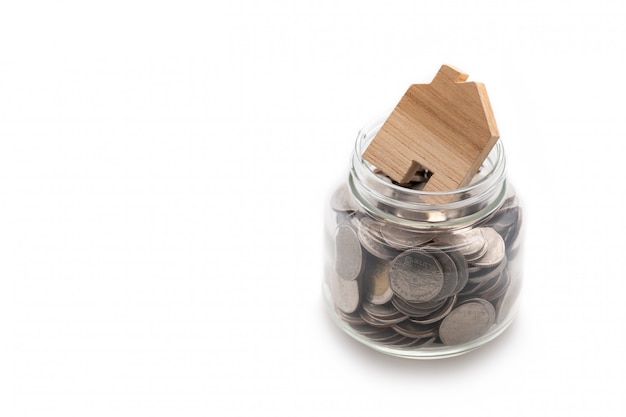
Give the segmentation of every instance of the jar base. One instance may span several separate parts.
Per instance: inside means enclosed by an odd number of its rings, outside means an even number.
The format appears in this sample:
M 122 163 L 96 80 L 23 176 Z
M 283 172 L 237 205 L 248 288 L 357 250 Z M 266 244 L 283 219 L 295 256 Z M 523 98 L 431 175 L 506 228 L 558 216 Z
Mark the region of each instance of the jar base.
M 399 347 L 382 344 L 371 339 L 357 332 L 347 323 L 340 318 L 334 310 L 334 306 L 327 286 L 323 285 L 324 298 L 327 312 L 335 324 L 345 333 L 357 341 L 374 350 L 387 355 L 403 358 L 421 360 L 430 360 L 450 358 L 462 355 L 473 351 L 485 345 L 499 336 L 513 323 L 514 314 L 509 314 L 505 321 L 500 322 L 490 331 L 484 335 L 472 341 L 461 345 L 451 346 L 436 345 L 432 346 L 425 345 L 417 347 Z

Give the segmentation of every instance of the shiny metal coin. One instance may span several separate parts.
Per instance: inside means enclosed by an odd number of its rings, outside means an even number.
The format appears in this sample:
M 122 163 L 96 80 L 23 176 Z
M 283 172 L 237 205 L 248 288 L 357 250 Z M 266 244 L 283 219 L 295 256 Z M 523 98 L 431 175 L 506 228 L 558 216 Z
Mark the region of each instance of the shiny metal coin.
M 396 310 L 396 314 L 392 316 L 382 317 L 384 318 L 374 316 L 364 309 L 363 308 L 359 310 L 359 314 L 362 319 L 369 324 L 378 327 L 386 327 L 393 324 L 399 323 L 407 319 L 409 317 Z
M 452 250 L 449 250 L 445 253 L 454 261 L 457 271 L 457 285 L 452 294 L 449 295 L 457 294 L 464 289 L 468 282 L 469 274 L 468 268 L 468 264 L 464 256 L 460 252 Z
M 454 296 L 449 298 L 443 306 L 429 315 L 424 317 L 409 319 L 414 323 L 424 325 L 435 323 L 440 321 L 448 315 L 452 310 L 456 302 L 456 296 Z
M 477 259 L 484 255 L 487 249 L 486 245 L 487 243 L 482 231 L 483 227 L 469 230 L 443 234 L 436 236 L 434 239 L 436 243 L 458 251 L 469 261 Z
M 383 223 L 370 219 L 372 218 L 364 217 L 361 222 L 358 234 L 359 241 L 365 250 L 378 258 L 385 260 L 393 260 L 398 254 L 397 250 L 387 245 L 382 236 L 381 231 Z
M 410 302 L 425 302 L 434 299 L 440 292 L 444 284 L 444 272 L 441 265 L 433 255 L 420 249 L 412 249 L 399 255 L 392 261 L 389 273 L 389 277 L 390 285 L 394 293 L 404 300 Z
M 433 299 L 433 301 L 446 299 L 452 295 L 453 295 L 458 283 L 458 272 L 456 266 L 456 264 L 448 254 L 431 246 L 423 248 L 424 251 L 432 254 L 437 260 L 441 264 L 444 275 L 444 282 L 441 290 Z
M 390 302 L 383 305 L 378 305 L 363 301 L 362 304 L 362 308 L 372 316 L 378 319 L 382 319 L 393 318 L 403 314 Z
M 361 318 L 367 323 L 372 326 L 381 328 L 384 327 L 388 327 L 388 324 L 373 317 L 366 311 L 363 309 L 361 309 L 358 311 Z
M 505 256 L 505 243 L 501 236 L 494 230 L 488 227 L 484 227 L 479 229 L 481 229 L 486 241 L 487 250 L 483 256 L 472 262 L 472 265 L 482 267 L 488 267 L 495 266 L 501 263 Z
M 335 234 L 335 258 L 334 268 L 337 274 L 344 280 L 354 280 L 358 278 L 362 271 L 364 266 L 364 255 L 356 232 L 354 228 L 346 224 L 342 224 L 337 227 Z
M 364 299 L 374 304 L 382 305 L 390 301 L 393 295 L 393 292 L 390 287 L 388 274 L 390 267 L 390 262 L 366 254 L 366 266 L 364 271 L 362 280 L 364 289 Z
M 379 329 L 381 330 L 377 333 L 373 333 L 368 335 L 367 337 L 374 341 L 383 343 L 387 343 L 388 341 L 396 339 L 398 335 L 395 331 L 390 328 Z
M 479 269 L 478 272 L 474 272 L 469 274 L 469 282 L 474 284 L 486 282 L 498 277 L 505 268 L 508 262 L 505 255 L 500 262 L 494 266 L 486 267 Z
M 412 338 L 429 338 L 436 335 L 437 331 L 437 325 L 422 325 L 414 323 L 409 320 L 406 320 L 402 322 L 391 326 L 396 332 L 404 336 Z
M 412 317 L 424 317 L 429 315 L 438 310 L 441 306 L 445 304 L 446 300 L 437 301 L 436 303 L 424 303 L 425 307 L 415 307 L 423 304 L 412 304 L 407 302 L 403 300 L 398 296 L 394 296 L 391 301 L 394 306 L 401 312 L 406 315 Z
M 380 231 L 383 238 L 388 245 L 396 249 L 403 250 L 409 249 L 424 245 L 432 240 L 434 235 L 431 233 L 403 228 L 397 225 L 390 223 L 384 223 L 381 227 Z
M 341 278 L 336 274 L 332 274 L 329 284 L 331 295 L 335 306 L 345 313 L 352 313 L 356 311 L 359 306 L 360 299 L 359 290 L 359 285 L 357 280 L 348 281 Z
M 463 344 L 473 341 L 486 334 L 491 327 L 495 322 L 495 309 L 490 303 L 482 299 L 470 299 L 453 310 L 443 319 L 439 328 L 439 337 L 444 344 L 450 346 Z
M 397 333 L 397 338 L 391 339 L 386 342 L 386 344 L 399 348 L 410 347 L 414 345 L 417 339 L 418 340 L 422 340 L 420 339 L 410 338 Z
M 494 302 L 505 294 L 510 284 L 510 276 L 506 269 L 502 273 L 495 281 L 494 285 L 488 287 L 482 290 L 479 297 L 491 302 Z
M 352 328 L 363 335 L 368 336 L 374 336 L 378 334 L 380 334 L 383 329 L 369 325 L 370 324 L 364 324 L 362 325 L 351 325 Z
M 367 323 L 362 319 L 358 313 L 345 313 L 335 306 L 335 308 L 334 309 L 336 313 L 342 320 L 351 325 L 362 325 Z

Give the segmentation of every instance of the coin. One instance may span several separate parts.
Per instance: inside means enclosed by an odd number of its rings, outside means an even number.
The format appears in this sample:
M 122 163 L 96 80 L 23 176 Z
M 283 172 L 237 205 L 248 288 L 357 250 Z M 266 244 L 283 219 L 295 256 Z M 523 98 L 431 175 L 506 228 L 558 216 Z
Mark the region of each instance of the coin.
M 391 223 L 384 223 L 381 227 L 380 231 L 383 238 L 388 245 L 396 249 L 403 250 L 420 246 L 432 240 L 433 234 L 428 232 L 406 229 Z
M 397 337 L 386 341 L 386 344 L 399 348 L 408 347 L 410 347 L 415 343 L 416 339 L 407 337 L 397 333 Z
M 474 265 L 484 267 L 494 266 L 502 262 L 505 256 L 505 244 L 503 239 L 496 231 L 489 227 L 481 227 L 482 233 L 486 241 L 487 250 L 483 256 L 471 263 Z
M 457 251 L 453 250 L 447 250 L 446 253 L 453 261 L 455 263 L 457 271 L 457 285 L 452 294 L 449 295 L 458 294 L 466 286 L 469 277 L 468 264 L 465 258 L 462 254 Z
M 335 262 L 334 266 L 335 270 L 340 277 L 345 280 L 355 280 L 361 274 L 364 264 L 364 259 L 360 243 L 356 232 L 354 228 L 346 224 L 342 224 L 337 227 L 335 234 Z
M 507 258 L 504 256 L 500 262 L 494 266 L 487 267 L 485 268 L 481 268 L 477 271 L 469 274 L 469 282 L 474 283 L 479 283 L 488 281 L 499 276 L 502 271 L 507 265 Z
M 331 196 L 331 206 L 339 223 L 335 228 L 334 241 L 329 240 L 327 257 L 334 262 L 328 264 L 327 277 L 336 317 L 354 332 L 370 340 L 374 344 L 385 345 L 392 349 L 438 348 L 471 342 L 487 334 L 493 325 L 509 322 L 511 308 L 515 303 L 518 285 L 515 259 L 521 246 L 518 237 L 522 216 L 515 199 L 508 199 L 492 217 L 479 225 L 460 230 L 416 229 L 378 218 L 361 210 L 345 185 Z M 412 183 L 395 185 L 412 188 L 423 178 L 416 178 Z M 400 217 L 400 213 L 390 212 Z
M 390 260 L 395 258 L 399 254 L 397 250 L 387 245 L 384 240 L 381 233 L 381 228 L 383 223 L 379 222 L 367 217 L 361 219 L 361 227 L 359 228 L 358 237 L 361 244 L 366 251 L 380 259 Z
M 389 272 L 390 285 L 394 293 L 406 301 L 411 302 L 422 302 L 429 301 L 436 297 L 443 287 L 444 281 L 444 273 L 441 265 L 433 255 L 419 249 L 413 249 L 402 253 L 395 258 L 392 262 Z
M 361 318 L 359 314 L 355 313 L 346 313 L 341 310 L 335 305 L 334 309 L 341 319 L 347 323 L 353 325 L 359 325 L 366 324 L 366 322 Z
M 482 228 L 476 228 L 459 232 L 442 234 L 435 237 L 435 242 L 439 244 L 447 245 L 463 254 L 468 261 L 474 260 L 480 258 L 486 251 L 486 240 L 483 234 Z
M 396 339 L 398 335 L 395 331 L 390 328 L 383 328 L 385 329 L 380 329 L 380 331 L 376 333 L 373 333 L 367 336 L 371 339 L 378 342 L 387 343 L 388 341 Z
M 488 301 L 493 302 L 497 300 L 504 295 L 508 288 L 510 284 L 510 275 L 505 268 L 501 274 L 495 281 L 493 285 L 481 290 L 480 297 Z
M 399 312 L 397 308 L 390 302 L 382 305 L 378 305 L 363 301 L 362 304 L 362 308 L 372 316 L 378 319 L 384 319 L 393 318 L 403 314 Z
M 428 338 L 436 335 L 437 330 L 437 326 L 433 325 L 422 325 L 414 323 L 409 320 L 404 320 L 406 321 L 392 325 L 391 328 L 401 335 L 411 338 Z
M 350 325 L 353 329 L 362 334 L 369 337 L 372 336 L 377 336 L 375 335 L 382 333 L 380 332 L 385 330 L 368 324 L 361 324 L 357 325 Z
M 431 246 L 422 249 L 425 251 L 432 254 L 441 265 L 444 275 L 444 282 L 440 291 L 433 299 L 433 301 L 445 299 L 454 293 L 458 283 L 458 273 L 455 262 L 446 253 Z
M 403 300 L 399 297 L 394 295 L 391 301 L 394 306 L 401 312 L 406 315 L 412 317 L 424 317 L 429 315 L 438 310 L 443 305 L 446 303 L 446 300 L 437 301 L 436 303 L 426 303 L 412 304 L 407 302 Z
M 360 301 L 359 290 L 359 285 L 357 280 L 348 281 L 341 278 L 336 274 L 332 274 L 329 284 L 332 298 L 337 308 L 346 313 L 351 313 L 357 310 Z
M 374 304 L 384 304 L 390 301 L 393 294 L 389 284 L 388 274 L 390 266 L 390 261 L 382 260 L 366 253 L 366 268 L 363 275 L 364 297 L 366 300 Z
M 443 306 L 439 309 L 427 316 L 418 318 L 412 318 L 410 319 L 413 323 L 425 325 L 435 323 L 441 320 L 449 314 L 452 310 L 456 301 L 456 296 L 454 296 L 449 298 Z
M 362 308 L 359 312 L 360 317 L 366 322 L 374 326 L 385 327 L 397 323 L 401 322 L 407 319 L 409 317 L 396 310 L 395 314 L 392 316 L 379 317 Z
M 372 326 L 381 328 L 384 327 L 388 327 L 388 324 L 373 317 L 363 309 L 361 309 L 358 311 L 361 318 L 368 324 Z
M 486 334 L 491 327 L 495 322 L 495 309 L 490 303 L 482 299 L 475 298 L 467 301 L 457 307 L 453 310 L 443 319 L 439 328 L 439 336 L 443 343 L 447 345 L 458 345 L 470 342 Z
M 504 229 L 509 227 L 517 222 L 519 218 L 518 212 L 519 208 L 516 197 L 509 197 L 503 202 L 501 206 L 496 212 L 486 223 L 488 225 L 497 229 Z

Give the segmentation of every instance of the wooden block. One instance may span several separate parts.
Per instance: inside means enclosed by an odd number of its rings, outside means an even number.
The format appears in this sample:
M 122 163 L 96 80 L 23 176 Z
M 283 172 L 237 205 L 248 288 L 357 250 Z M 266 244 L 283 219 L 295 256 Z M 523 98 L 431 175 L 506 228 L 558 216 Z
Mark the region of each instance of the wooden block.
M 499 134 L 484 84 L 473 82 L 465 82 L 468 75 L 448 65 L 443 65 L 430 84 L 415 84 L 409 88 L 364 153 L 363 157 L 398 183 L 407 183 L 420 167 L 428 169 L 432 174 L 423 191 L 449 191 L 468 185 L 499 138 Z

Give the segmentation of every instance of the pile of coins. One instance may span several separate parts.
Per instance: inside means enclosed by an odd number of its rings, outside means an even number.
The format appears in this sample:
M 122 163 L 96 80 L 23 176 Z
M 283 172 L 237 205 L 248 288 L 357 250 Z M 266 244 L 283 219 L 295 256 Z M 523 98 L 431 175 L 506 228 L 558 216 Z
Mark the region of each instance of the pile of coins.
M 336 315 L 355 331 L 377 343 L 399 348 L 460 345 L 471 342 L 485 335 L 496 325 L 506 319 L 518 286 L 512 284 L 515 272 L 510 266 L 519 252 L 516 243 L 521 225 L 521 210 L 514 196 L 506 200 L 494 214 L 477 225 L 454 231 L 438 231 L 408 228 L 373 218 L 358 208 L 346 187 L 342 186 L 332 196 L 331 207 L 337 214 L 333 243 L 332 266 L 327 278 Z M 426 175 L 422 174 L 415 182 L 422 184 Z

